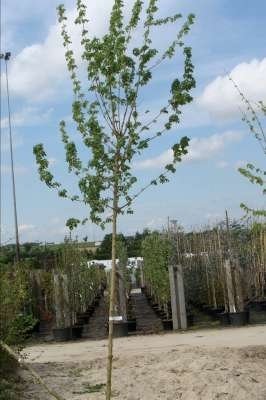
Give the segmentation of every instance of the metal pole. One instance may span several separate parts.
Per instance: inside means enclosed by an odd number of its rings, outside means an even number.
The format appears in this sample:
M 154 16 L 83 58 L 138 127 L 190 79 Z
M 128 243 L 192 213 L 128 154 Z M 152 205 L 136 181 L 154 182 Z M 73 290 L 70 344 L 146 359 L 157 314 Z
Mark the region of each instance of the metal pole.
M 11 53 L 6 53 L 4 57 L 5 62 L 6 78 L 7 101 L 8 103 L 8 111 L 9 133 L 10 155 L 11 166 L 12 186 L 13 197 L 14 213 L 15 230 L 16 246 L 16 261 L 20 260 L 19 236 L 18 231 L 17 208 L 16 201 L 16 196 L 15 179 L 14 170 L 13 149 L 12 133 L 11 124 L 11 113 L 10 108 L 9 87 L 8 74 L 7 61 L 10 59 Z

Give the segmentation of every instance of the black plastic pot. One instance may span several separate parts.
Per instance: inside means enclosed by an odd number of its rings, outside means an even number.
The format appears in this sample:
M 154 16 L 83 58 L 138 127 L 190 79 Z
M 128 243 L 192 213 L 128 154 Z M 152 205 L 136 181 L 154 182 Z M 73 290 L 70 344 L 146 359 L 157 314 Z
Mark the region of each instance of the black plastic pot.
M 87 312 L 85 313 L 78 313 L 77 316 L 77 321 L 79 325 L 87 324 L 89 321 L 91 314 Z
M 256 309 L 250 308 L 249 311 L 249 323 L 252 324 L 265 324 L 266 322 L 266 310 L 258 311 Z
M 90 305 L 87 309 L 86 312 L 91 313 L 93 313 L 95 310 L 95 306 L 94 305 Z
M 209 305 L 205 305 L 202 307 L 202 311 L 206 314 L 211 315 L 211 309 L 212 309 Z
M 163 320 L 162 321 L 164 330 L 170 331 L 168 330 L 173 330 L 173 321 L 169 319 L 165 319 Z
M 30 334 L 35 333 L 39 333 L 40 331 L 40 321 L 38 320 L 32 328 L 33 329 L 28 330 L 28 332 L 26 333 Z
M 262 301 L 258 301 L 250 303 L 250 308 L 254 310 L 259 312 L 262 311 L 266 311 L 266 302 Z
M 188 314 L 187 317 L 187 325 L 190 326 L 188 327 L 193 326 L 194 322 L 194 316 L 192 314 Z
M 164 313 L 164 311 L 163 311 L 158 307 L 152 309 L 154 310 L 154 311 L 159 317 L 163 315 Z
M 208 313 L 215 321 L 218 317 L 219 319 L 219 315 L 225 310 L 222 308 L 211 308 Z
M 247 324 L 249 320 L 249 315 L 248 311 L 245 311 L 241 312 L 229 313 L 229 319 L 232 326 L 243 326 Z
M 74 339 L 78 339 L 82 338 L 82 334 L 83 326 L 79 325 L 76 325 L 71 328 L 71 338 Z
M 128 336 L 128 326 L 127 322 L 121 321 L 114 321 L 113 324 L 113 337 L 117 338 L 120 337 Z
M 218 318 L 220 322 L 220 323 L 222 326 L 226 326 L 230 325 L 230 322 L 229 313 L 224 312 L 219 314 L 218 313 Z
M 128 332 L 135 332 L 136 330 L 136 319 L 131 319 L 127 321 L 128 328 Z
M 217 315 L 223 312 L 224 312 L 224 308 L 220 307 L 216 307 L 218 308 L 214 308 L 211 310 L 212 314 Z
M 160 317 L 159 318 L 163 320 L 167 319 L 167 315 L 164 311 L 160 311 L 156 314 Z
M 94 314 L 95 310 L 95 308 L 91 308 L 87 311 L 87 315 L 90 317 Z
M 65 328 L 54 328 L 53 331 L 54 340 L 58 342 L 62 342 L 65 341 L 70 340 L 71 336 L 71 328 L 69 327 Z

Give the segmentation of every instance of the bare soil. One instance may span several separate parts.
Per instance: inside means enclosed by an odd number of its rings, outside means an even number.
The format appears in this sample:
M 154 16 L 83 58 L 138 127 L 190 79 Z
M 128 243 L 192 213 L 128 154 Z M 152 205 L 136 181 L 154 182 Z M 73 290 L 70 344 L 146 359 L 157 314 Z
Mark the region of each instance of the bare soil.
M 177 399 L 188 400 L 266 400 L 266 325 L 241 328 L 230 328 L 158 335 L 150 335 L 116 339 L 114 348 L 113 397 L 118 400 L 173 400 Z M 40 344 L 31 346 L 26 349 L 27 360 L 46 382 L 66 400 L 105 400 L 106 359 L 107 341 L 85 341 L 60 344 Z M 25 382 L 24 399 L 47 400 L 51 398 L 41 387 L 35 384 L 27 373 L 23 372 Z

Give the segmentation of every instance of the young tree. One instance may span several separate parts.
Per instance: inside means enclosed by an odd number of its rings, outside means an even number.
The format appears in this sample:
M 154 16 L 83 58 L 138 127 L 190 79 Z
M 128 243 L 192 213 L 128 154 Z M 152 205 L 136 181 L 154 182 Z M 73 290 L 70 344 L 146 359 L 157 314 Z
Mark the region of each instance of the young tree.
M 111 382 L 113 343 L 113 318 L 116 312 L 114 301 L 116 269 L 116 242 L 118 217 L 126 213 L 132 214 L 132 202 L 145 190 L 153 185 L 162 184 L 169 180 L 168 175 L 176 171 L 176 165 L 187 152 L 189 141 L 188 137 L 183 137 L 173 145 L 173 159 L 160 174 L 135 193 L 131 193 L 138 179 L 132 173 L 132 160 L 152 143 L 157 138 L 168 132 L 180 121 L 181 107 L 192 101 L 191 90 L 196 86 L 193 75 L 192 50 L 183 43 L 194 21 L 194 15 L 190 14 L 177 31 L 174 38 L 162 53 L 152 45 L 152 31 L 166 25 L 179 23 L 182 18 L 181 13 L 163 18 L 157 18 L 158 0 L 147 0 L 146 9 L 143 0 L 135 0 L 128 21 L 123 17 L 124 5 L 123 0 L 114 0 L 110 20 L 108 32 L 102 37 L 89 37 L 87 26 L 86 6 L 82 0 L 77 0 L 77 17 L 75 22 L 81 29 L 82 59 L 86 67 L 87 77 L 86 83 L 78 77 L 78 68 L 71 45 L 71 38 L 68 33 L 66 11 L 63 5 L 58 6 L 58 17 L 61 28 L 67 66 L 72 80 L 75 99 L 72 108 L 72 115 L 91 160 L 82 162 L 75 144 L 70 138 L 66 130 L 66 123 L 61 120 L 60 127 L 69 170 L 78 177 L 79 195 L 72 195 L 57 182 L 49 170 L 49 164 L 43 145 L 38 143 L 34 148 L 40 178 L 50 188 L 57 190 L 59 196 L 81 202 L 90 208 L 89 218 L 92 222 L 104 228 L 107 223 L 112 223 L 112 266 L 110 298 L 109 337 L 106 399 L 111 399 Z M 141 91 L 151 83 L 153 71 L 164 62 L 174 57 L 178 49 L 182 50 L 184 66 L 182 73 L 178 74 L 170 86 L 169 99 L 148 122 L 143 122 L 150 112 L 142 108 L 139 101 Z M 72 218 L 66 223 L 71 230 L 80 223 L 85 223 L 88 218 L 82 221 Z M 137 46 L 133 35 L 142 23 L 143 33 Z
M 245 108 L 242 112 L 242 120 L 247 124 L 249 129 L 251 133 L 255 138 L 258 142 L 264 155 L 266 156 L 266 134 L 263 126 L 262 119 L 264 117 L 266 117 L 266 105 L 260 100 L 256 105 L 252 105 L 251 101 L 249 100 L 241 90 L 236 82 L 229 75 L 229 80 L 231 81 L 235 88 L 238 92 L 240 96 Z M 238 168 L 239 172 L 253 184 L 259 185 L 262 189 L 263 196 L 266 194 L 266 170 L 259 168 L 252 163 L 248 163 L 245 167 Z M 250 207 L 243 203 L 241 203 L 241 207 L 246 213 L 250 215 L 262 217 L 266 217 L 266 209 L 255 209 Z

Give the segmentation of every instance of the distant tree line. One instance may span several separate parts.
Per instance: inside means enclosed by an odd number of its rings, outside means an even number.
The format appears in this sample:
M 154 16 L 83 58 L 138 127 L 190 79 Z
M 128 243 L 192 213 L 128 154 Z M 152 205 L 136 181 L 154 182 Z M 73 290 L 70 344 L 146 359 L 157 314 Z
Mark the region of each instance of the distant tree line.
M 21 261 L 26 262 L 28 266 L 33 268 L 48 269 L 53 268 L 64 243 L 58 244 L 51 244 L 53 243 L 46 244 L 35 242 L 28 242 L 20 245 L 20 251 Z M 142 233 L 136 232 L 135 235 L 125 236 L 121 234 L 116 235 L 119 242 L 123 243 L 127 250 L 128 257 L 136 257 L 141 256 L 141 244 L 143 239 L 151 233 L 147 228 Z M 91 250 L 86 249 L 86 247 L 80 246 L 80 251 L 85 253 L 88 259 L 96 259 L 98 260 L 111 259 L 111 245 L 112 235 L 110 234 L 105 235 L 101 244 L 97 249 L 96 253 Z M 16 250 L 15 244 L 9 244 L 1 247 L 0 256 L 0 268 L 6 267 L 7 265 L 11 265 L 15 262 Z M 75 242 L 79 245 L 78 241 Z
M 136 257 L 141 256 L 141 244 L 143 240 L 147 236 L 151 233 L 149 229 L 144 229 L 142 233 L 136 232 L 135 235 L 127 236 L 122 235 L 124 234 L 117 234 L 117 240 L 125 245 L 127 251 L 128 257 Z M 111 259 L 112 236 L 112 234 L 106 234 L 100 246 L 97 249 L 95 254 L 93 257 L 98 260 L 102 260 Z

